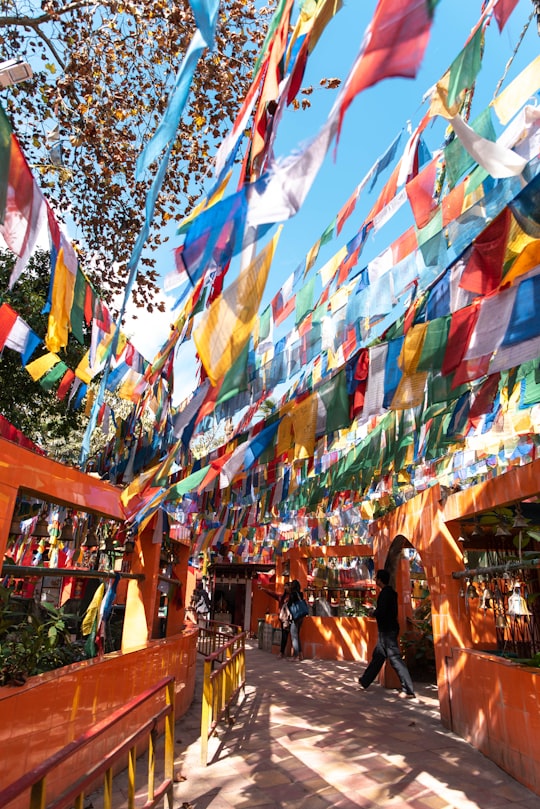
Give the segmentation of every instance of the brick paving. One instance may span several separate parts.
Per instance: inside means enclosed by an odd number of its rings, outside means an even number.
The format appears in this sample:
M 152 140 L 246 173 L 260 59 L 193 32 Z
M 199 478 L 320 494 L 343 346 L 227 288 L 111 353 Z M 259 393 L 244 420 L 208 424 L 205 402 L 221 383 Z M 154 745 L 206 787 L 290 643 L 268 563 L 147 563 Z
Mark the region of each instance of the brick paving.
M 400 700 L 397 693 L 375 684 L 366 692 L 356 684 L 363 667 L 353 662 L 311 660 L 295 663 L 280 659 L 249 641 L 246 651 L 246 691 L 235 708 L 232 725 L 222 727 L 209 743 L 209 764 L 203 767 L 200 760 L 200 696 L 202 681 L 202 656 L 198 672 L 196 695 L 190 710 L 176 725 L 174 809 L 392 809 L 540 809 L 540 797 L 524 787 L 463 740 L 445 729 L 440 722 L 435 685 L 417 683 L 418 702 Z M 126 807 L 125 775 L 115 777 L 114 809 Z M 100 797 L 96 794 L 87 798 L 85 808 L 100 809 Z

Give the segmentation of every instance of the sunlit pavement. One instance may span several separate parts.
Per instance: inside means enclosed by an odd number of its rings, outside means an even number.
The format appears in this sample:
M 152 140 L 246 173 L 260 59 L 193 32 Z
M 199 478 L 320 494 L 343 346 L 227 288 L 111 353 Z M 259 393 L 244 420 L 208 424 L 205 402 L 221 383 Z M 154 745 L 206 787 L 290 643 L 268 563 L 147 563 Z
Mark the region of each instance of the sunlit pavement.
M 309 660 L 297 663 L 279 659 L 250 640 L 246 652 L 246 692 L 233 712 L 233 723 L 223 727 L 209 744 L 209 765 L 203 766 L 200 760 L 200 694 L 202 682 L 202 656 L 199 661 L 196 698 L 187 714 L 176 724 L 175 809 L 229 809 L 285 807 L 310 809 L 390 807 L 394 809 L 467 809 L 540 808 L 540 797 L 525 788 L 462 739 L 444 729 L 440 722 L 435 686 L 427 684 L 417 684 L 418 703 L 399 699 L 397 693 L 375 684 L 365 692 L 356 683 L 363 667 L 357 663 Z M 121 775 L 115 790 L 114 809 L 125 806 Z M 100 800 L 91 795 L 85 805 L 99 808 Z

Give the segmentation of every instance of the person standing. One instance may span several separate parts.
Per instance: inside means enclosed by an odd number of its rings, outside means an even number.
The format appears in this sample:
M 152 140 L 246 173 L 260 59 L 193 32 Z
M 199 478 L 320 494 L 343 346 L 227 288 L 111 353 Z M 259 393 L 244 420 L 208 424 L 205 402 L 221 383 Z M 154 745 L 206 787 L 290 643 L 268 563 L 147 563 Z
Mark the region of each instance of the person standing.
M 377 676 L 386 660 L 388 660 L 396 672 L 401 684 L 400 697 L 411 699 L 416 697 L 411 676 L 401 655 L 398 639 L 399 630 L 397 593 L 390 584 L 390 575 L 387 570 L 381 569 L 376 572 L 376 584 L 380 589 L 374 613 L 376 619 L 378 631 L 378 639 L 371 660 L 363 674 L 358 681 L 363 688 L 367 689 Z
M 202 627 L 206 627 L 211 605 L 210 598 L 204 586 L 203 582 L 199 579 L 192 596 L 191 609 L 196 613 L 198 625 Z
M 287 581 L 284 585 L 284 591 L 280 594 L 263 586 L 259 582 L 259 588 L 278 601 L 278 615 L 281 627 L 281 638 L 279 658 L 284 658 L 290 633 L 290 628 L 292 619 L 287 606 L 289 598 L 290 586 Z
M 301 627 L 304 619 L 309 613 L 309 608 L 301 590 L 299 581 L 295 579 L 291 582 L 288 606 L 292 619 L 290 630 L 293 652 L 291 660 L 296 662 L 303 660 L 303 656 L 300 638 Z

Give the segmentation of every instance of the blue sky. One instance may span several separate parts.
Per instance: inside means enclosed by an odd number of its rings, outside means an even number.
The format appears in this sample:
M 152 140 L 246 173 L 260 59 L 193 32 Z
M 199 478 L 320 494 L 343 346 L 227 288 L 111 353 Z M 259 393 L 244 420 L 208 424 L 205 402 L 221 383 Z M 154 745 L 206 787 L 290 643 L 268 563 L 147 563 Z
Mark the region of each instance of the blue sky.
M 383 154 L 398 133 L 403 130 L 400 147 L 405 146 L 407 122 L 417 125 L 428 107 L 421 102 L 424 94 L 443 74 L 463 47 L 481 12 L 481 0 L 441 0 L 436 9 L 430 40 L 416 80 L 388 79 L 360 94 L 347 111 L 337 153 L 331 148 L 303 207 L 295 217 L 286 223 L 282 233 L 261 308 L 267 305 L 285 280 L 304 259 L 309 249 L 321 235 L 379 156 Z M 345 78 L 360 48 L 364 32 L 376 6 L 376 1 L 345 0 L 344 6 L 327 28 L 310 59 L 302 86 L 314 86 L 310 108 L 302 111 L 287 110 L 280 124 L 275 151 L 277 156 L 285 156 L 316 134 L 326 118 L 338 92 L 319 88 L 319 81 L 325 77 Z M 530 0 L 520 0 L 501 34 L 494 19 L 488 28 L 482 68 L 478 77 L 471 118 L 480 113 L 489 103 L 533 8 Z M 371 193 L 364 191 L 353 214 L 339 237 L 322 248 L 315 269 L 319 268 L 358 231 L 389 175 L 391 166 L 379 179 Z M 167 337 L 171 314 L 150 321 L 140 312 L 132 341 L 150 360 Z M 395 219 L 368 240 L 360 260 L 359 269 L 381 252 L 413 222 L 406 205 Z M 181 349 L 175 372 L 175 403 L 188 395 L 195 383 L 194 347 L 190 343 Z M 504 83 L 502 89 L 538 54 L 539 40 L 536 23 L 533 18 Z M 159 254 L 160 268 L 164 276 L 173 266 L 172 251 L 182 240 L 174 235 Z M 425 131 L 425 140 L 431 150 L 440 148 L 445 124 L 439 119 Z M 496 132 L 500 131 L 497 118 L 493 115 Z M 285 331 L 292 327 L 291 317 L 285 326 Z M 230 278 L 236 273 L 233 266 Z

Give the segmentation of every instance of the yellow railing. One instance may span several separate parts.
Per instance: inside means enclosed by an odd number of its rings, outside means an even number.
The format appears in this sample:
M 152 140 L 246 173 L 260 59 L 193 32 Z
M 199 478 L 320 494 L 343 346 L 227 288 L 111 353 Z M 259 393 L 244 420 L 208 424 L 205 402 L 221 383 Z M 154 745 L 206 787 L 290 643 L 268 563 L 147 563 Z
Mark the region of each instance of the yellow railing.
M 226 641 L 242 632 L 242 628 L 237 625 L 225 623 L 213 620 L 207 620 L 202 627 L 199 623 L 199 630 L 197 642 L 197 651 L 206 657 L 214 653 L 222 647 Z
M 226 640 L 227 636 L 217 632 L 216 643 L 221 640 L 222 645 L 216 648 L 209 656 L 205 657 L 204 668 L 201 725 L 201 761 L 205 766 L 208 762 L 208 740 L 215 732 L 219 722 L 223 717 L 230 718 L 230 709 L 241 689 L 245 688 L 245 639 L 247 633 L 243 632 Z
M 175 682 L 174 677 L 165 677 L 156 684 L 128 702 L 106 719 L 98 723 L 81 736 L 48 758 L 40 765 L 0 792 L 0 807 L 6 806 L 29 791 L 28 809 L 83 809 L 85 791 L 95 789 L 99 779 L 103 776 L 103 809 L 113 809 L 113 768 L 127 758 L 128 786 L 127 809 L 135 809 L 135 786 L 137 745 L 146 742 L 148 746 L 148 780 L 147 799 L 143 809 L 152 809 L 166 797 L 169 809 L 173 808 L 174 728 L 174 714 Z M 148 719 L 105 756 L 99 756 L 99 761 L 87 773 L 65 789 L 59 797 L 47 802 L 46 797 L 46 783 L 53 770 L 80 755 L 83 748 L 99 740 L 111 727 L 127 717 L 146 702 L 154 698 L 161 690 L 165 691 L 166 704 L 160 708 Z M 159 726 L 164 719 L 164 755 L 162 781 L 156 786 L 156 744 Z

